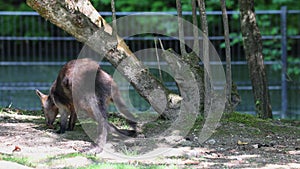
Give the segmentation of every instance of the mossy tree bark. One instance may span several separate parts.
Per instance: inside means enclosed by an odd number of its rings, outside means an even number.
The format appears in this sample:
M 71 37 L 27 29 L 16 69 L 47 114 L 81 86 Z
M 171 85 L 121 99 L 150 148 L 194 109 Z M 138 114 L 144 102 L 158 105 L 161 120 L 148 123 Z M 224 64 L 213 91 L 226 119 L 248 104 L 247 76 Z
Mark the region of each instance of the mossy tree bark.
M 268 87 L 268 83 L 264 63 L 262 51 L 262 41 L 261 34 L 257 25 L 254 7 L 254 0 L 239 0 L 240 9 L 241 17 L 240 15 L 241 23 L 241 29 L 243 38 L 244 46 L 246 57 L 248 64 L 249 72 L 252 84 L 252 89 L 254 97 L 254 103 L 256 108 L 256 112 L 260 118 L 272 118 L 272 111 Z

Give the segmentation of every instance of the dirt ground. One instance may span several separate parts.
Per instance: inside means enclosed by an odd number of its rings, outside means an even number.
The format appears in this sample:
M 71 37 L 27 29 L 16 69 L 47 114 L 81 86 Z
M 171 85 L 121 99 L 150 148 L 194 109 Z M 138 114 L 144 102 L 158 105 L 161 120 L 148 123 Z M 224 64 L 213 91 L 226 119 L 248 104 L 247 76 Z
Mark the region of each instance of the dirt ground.
M 77 151 L 87 148 L 91 146 L 91 141 L 81 129 L 77 125 L 75 131 L 70 131 L 63 134 L 56 134 L 54 130 L 47 129 L 44 123 L 43 117 L 37 113 L 26 113 L 17 110 L 1 109 L 0 114 L 0 168 L 72 168 L 85 167 L 97 163 L 126 163 L 136 165 L 144 164 L 146 165 L 155 164 L 178 168 L 281 168 L 292 168 L 296 169 L 300 168 L 300 125 L 299 121 L 255 121 L 255 119 L 244 119 L 240 121 L 233 119 L 222 120 L 218 128 L 210 138 L 205 143 L 199 144 L 195 142 L 192 135 L 179 142 L 177 148 L 167 148 L 164 153 L 150 159 L 126 158 L 118 157 L 106 151 L 95 156 L 89 155 L 81 155 Z M 26 159 L 25 162 L 13 162 L 6 157 L 22 159 Z M 123 149 L 125 153 L 134 155 L 134 152 L 127 149 Z

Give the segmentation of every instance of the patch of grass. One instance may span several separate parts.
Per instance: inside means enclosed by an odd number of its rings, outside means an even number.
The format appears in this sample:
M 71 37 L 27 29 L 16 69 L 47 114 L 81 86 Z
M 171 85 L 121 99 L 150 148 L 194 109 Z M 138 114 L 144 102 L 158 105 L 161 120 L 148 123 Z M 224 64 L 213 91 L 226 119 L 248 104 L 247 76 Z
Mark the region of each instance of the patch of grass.
M 93 164 L 89 166 L 85 167 L 78 168 L 81 169 L 100 169 L 98 168 L 105 169 L 177 169 L 178 167 L 171 165 L 173 166 L 163 165 L 138 165 L 122 164 L 103 163 L 99 164 Z
M 122 129 L 130 129 L 130 127 L 124 118 L 122 118 L 114 116 L 115 117 L 110 117 L 108 120 L 108 121 L 116 126 L 117 126 Z
M 42 111 L 38 111 L 22 110 L 14 108 L 7 108 L 1 107 L 0 109 L 0 113 L 16 114 L 21 115 L 36 116 L 41 116 L 43 115 Z
M 136 164 L 115 163 L 106 163 L 102 160 L 93 155 L 89 155 L 82 153 L 77 152 L 75 153 L 64 154 L 48 158 L 48 163 L 50 163 L 52 162 L 50 161 L 63 159 L 67 158 L 71 158 L 79 156 L 81 156 L 91 160 L 95 163 L 84 167 L 79 167 L 79 169 L 100 169 L 98 168 L 105 169 L 177 169 L 178 167 L 171 165 L 148 165 L 142 164 L 142 165 L 138 163 Z M 66 169 L 70 167 L 68 167 L 63 168 Z M 72 168 L 71 166 L 70 169 Z
M 22 157 L 16 157 L 12 155 L 4 154 L 0 153 L 0 160 L 8 161 L 17 163 L 23 165 L 30 167 L 36 167 L 36 164 L 34 164 L 31 162 L 30 162 L 28 158 Z
M 94 162 L 98 163 L 102 161 L 102 160 L 93 155 L 86 154 L 78 152 L 73 153 L 65 154 L 58 155 L 51 157 L 48 158 L 49 161 L 63 159 L 70 158 L 79 157 L 77 156 L 84 157 L 93 161 Z
M 139 153 L 135 150 L 131 149 L 126 146 L 122 146 L 121 148 L 121 152 L 122 151 L 124 155 L 129 156 L 137 156 L 138 154 Z
M 0 115 L 4 117 L 5 122 L 9 122 L 16 123 L 16 122 L 25 123 L 31 122 L 33 123 L 40 124 L 45 122 L 45 118 L 39 114 L 35 114 L 36 112 L 29 111 L 25 111 L 17 109 L 5 108 L 0 108 Z

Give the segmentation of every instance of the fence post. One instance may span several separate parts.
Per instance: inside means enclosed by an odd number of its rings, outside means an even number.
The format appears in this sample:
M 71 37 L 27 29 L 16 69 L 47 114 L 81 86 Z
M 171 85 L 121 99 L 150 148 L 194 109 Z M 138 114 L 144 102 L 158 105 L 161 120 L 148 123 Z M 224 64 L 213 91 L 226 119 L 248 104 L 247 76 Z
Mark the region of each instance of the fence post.
M 287 8 L 286 6 L 282 6 L 281 9 L 281 50 L 282 52 L 281 57 L 282 63 L 281 82 L 281 118 L 286 118 L 287 116 L 288 101 L 287 94 Z

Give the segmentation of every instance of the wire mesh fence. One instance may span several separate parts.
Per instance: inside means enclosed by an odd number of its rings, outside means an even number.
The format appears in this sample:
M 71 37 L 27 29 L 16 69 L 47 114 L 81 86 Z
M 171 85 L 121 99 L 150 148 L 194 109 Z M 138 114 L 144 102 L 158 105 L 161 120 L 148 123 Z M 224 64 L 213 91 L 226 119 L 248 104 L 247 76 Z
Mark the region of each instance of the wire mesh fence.
M 51 84 L 55 79 L 59 70 L 64 63 L 72 59 L 76 59 L 84 44 L 79 42 L 59 28 L 44 19 L 34 12 L 0 12 L 0 107 L 14 106 L 21 109 L 36 110 L 40 109 L 40 104 L 34 90 L 39 89 L 47 93 Z M 257 11 L 257 18 L 263 39 L 265 60 L 267 67 L 267 71 L 273 112 L 276 117 L 283 117 L 283 114 L 290 118 L 299 118 L 300 114 L 299 94 L 300 72 L 300 32 L 296 28 L 300 28 L 300 22 L 293 22 L 300 19 L 300 11 L 286 11 L 282 10 L 262 11 Z M 254 113 L 254 106 L 248 69 L 243 50 L 240 28 L 239 13 L 235 11 L 228 11 L 229 17 L 230 35 L 232 46 L 232 66 L 233 80 L 237 84 L 239 93 L 241 95 L 242 101 L 237 108 L 237 111 L 249 113 Z M 220 11 L 207 12 L 208 17 L 209 35 L 210 40 L 218 52 L 222 61 L 225 61 L 225 53 L 222 20 Z M 137 35 L 130 37 L 126 37 L 125 41 L 133 52 L 137 52 L 143 49 L 154 48 L 154 36 Z M 150 107 L 130 86 L 130 97 L 131 101 L 137 109 L 146 110 Z M 179 53 L 179 44 L 178 40 L 170 37 L 160 36 L 165 48 L 172 48 Z M 102 68 L 111 74 L 115 69 L 107 62 L 102 62 Z M 165 79 L 165 84 L 172 90 L 176 90 L 176 84 Z M 189 21 L 192 20 L 191 12 L 183 12 L 183 18 Z M 111 12 L 103 12 L 100 14 L 110 21 L 111 17 Z M 117 12 L 118 17 L 134 14 L 134 12 Z M 145 58 L 152 53 L 139 53 L 139 57 Z M 139 13 L 139 15 L 157 15 L 162 13 Z M 283 66 L 287 66 L 287 72 L 284 79 L 284 72 L 281 71 Z M 128 20 L 128 29 L 136 26 Z M 194 38 L 186 36 L 186 41 L 192 41 Z M 168 12 L 165 14 L 176 15 L 176 12 Z M 282 62 L 282 58 L 287 58 L 287 63 Z M 151 60 L 144 64 L 154 64 Z M 286 35 L 283 33 L 284 28 L 287 30 Z M 287 51 L 284 57 L 283 50 Z M 286 83 L 286 88 L 281 87 Z M 286 99 L 286 105 L 282 104 Z M 120 88 L 125 89 L 126 85 Z M 112 106 L 111 111 L 115 111 Z

